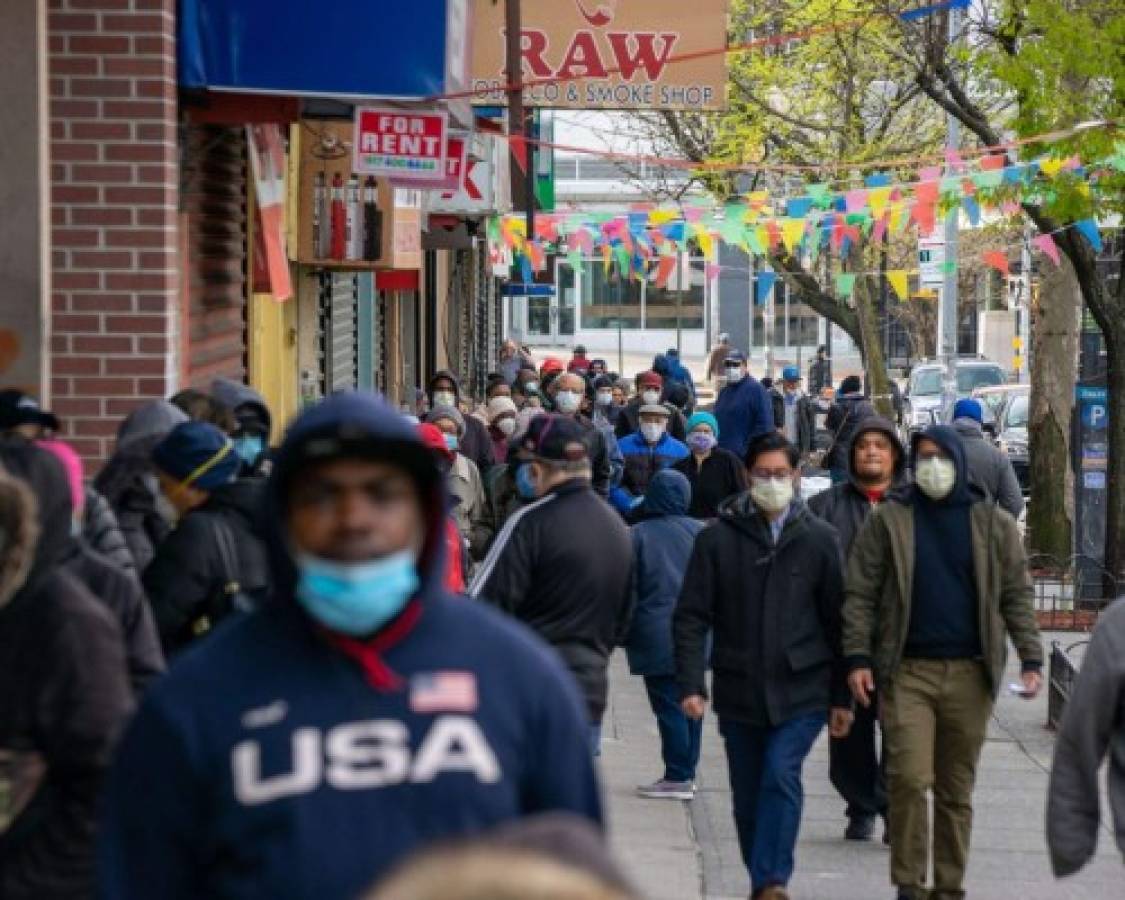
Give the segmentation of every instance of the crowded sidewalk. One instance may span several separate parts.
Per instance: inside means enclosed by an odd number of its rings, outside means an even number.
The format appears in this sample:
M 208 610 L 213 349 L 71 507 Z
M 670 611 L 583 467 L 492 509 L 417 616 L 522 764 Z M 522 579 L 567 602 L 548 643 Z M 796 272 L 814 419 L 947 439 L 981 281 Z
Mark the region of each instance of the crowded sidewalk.
M 612 666 L 601 768 L 612 844 L 616 856 L 649 900 L 733 900 L 747 897 L 748 879 L 737 848 L 724 755 L 712 715 L 706 719 L 697 797 L 689 803 L 640 799 L 633 790 L 660 770 L 659 742 L 640 679 L 630 677 L 620 653 Z M 1046 729 L 1046 692 L 1031 703 L 1002 694 L 990 725 L 975 792 L 976 812 L 966 894 L 975 900 L 1104 900 L 1121 896 L 1121 870 L 1106 807 L 1097 858 L 1075 877 L 1060 882 L 1051 877 L 1044 839 L 1044 820 L 1049 768 L 1055 736 Z M 828 737 L 822 736 L 804 766 L 805 808 L 791 894 L 801 900 L 865 900 L 888 896 L 888 850 L 878 840 L 868 843 L 843 841 L 844 805 L 828 779 Z M 1045 644 L 1061 635 L 1044 633 Z M 1014 679 L 1018 666 L 1008 666 Z

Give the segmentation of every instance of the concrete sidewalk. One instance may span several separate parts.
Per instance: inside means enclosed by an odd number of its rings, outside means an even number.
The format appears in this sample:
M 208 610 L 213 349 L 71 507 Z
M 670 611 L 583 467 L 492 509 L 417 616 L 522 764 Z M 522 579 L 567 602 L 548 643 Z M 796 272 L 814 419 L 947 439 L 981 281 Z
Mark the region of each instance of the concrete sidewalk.
M 613 850 L 648 900 L 723 900 L 748 897 L 749 883 L 739 855 L 731 812 L 725 760 L 713 715 L 706 725 L 697 799 L 690 803 L 643 800 L 634 795 L 635 786 L 661 776 L 657 731 L 640 679 L 629 676 L 621 653 L 612 664 L 610 707 L 606 714 L 602 765 Z M 976 817 L 967 883 L 968 896 L 974 900 L 1105 900 L 1125 896 L 1125 872 L 1106 819 L 1096 860 L 1076 876 L 1060 883 L 1051 877 L 1044 839 L 1044 810 L 1053 737 L 1042 725 L 1046 717 L 1045 695 L 1030 703 L 1005 695 L 1000 698 L 983 755 L 974 802 Z M 888 874 L 889 851 L 880 843 L 850 843 L 843 841 L 844 805 L 828 781 L 828 739 L 822 736 L 805 765 L 806 802 L 797 857 L 797 871 L 790 888 L 794 900 L 868 900 L 894 897 Z

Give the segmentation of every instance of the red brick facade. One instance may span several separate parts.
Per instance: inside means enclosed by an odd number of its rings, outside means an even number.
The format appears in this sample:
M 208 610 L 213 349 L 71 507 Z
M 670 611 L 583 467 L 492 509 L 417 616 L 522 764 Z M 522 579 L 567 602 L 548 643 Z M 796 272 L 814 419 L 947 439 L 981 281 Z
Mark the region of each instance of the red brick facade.
M 175 358 L 177 340 L 177 242 L 178 172 L 175 43 L 175 0 L 49 0 L 48 23 L 50 96 L 52 296 L 51 300 L 50 405 L 63 421 L 66 435 L 89 460 L 107 457 L 120 419 L 143 399 L 166 396 L 173 387 L 166 374 Z

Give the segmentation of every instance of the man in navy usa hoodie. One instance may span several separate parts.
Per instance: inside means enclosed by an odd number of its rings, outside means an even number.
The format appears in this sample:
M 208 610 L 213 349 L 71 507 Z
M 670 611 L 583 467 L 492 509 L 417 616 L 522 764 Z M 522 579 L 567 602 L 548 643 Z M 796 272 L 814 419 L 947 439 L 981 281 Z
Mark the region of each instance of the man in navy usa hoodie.
M 600 799 L 587 743 L 587 725 L 575 685 L 551 651 L 522 626 L 480 604 L 446 594 L 442 586 L 445 502 L 440 474 L 410 423 L 370 394 L 340 394 L 304 413 L 289 430 L 270 476 L 266 516 L 277 595 L 263 609 L 218 628 L 210 639 L 184 654 L 169 675 L 152 689 L 123 741 L 109 785 L 100 850 L 99 895 L 104 898 L 355 898 L 406 854 L 430 842 L 472 832 L 533 812 L 564 809 L 601 822 Z

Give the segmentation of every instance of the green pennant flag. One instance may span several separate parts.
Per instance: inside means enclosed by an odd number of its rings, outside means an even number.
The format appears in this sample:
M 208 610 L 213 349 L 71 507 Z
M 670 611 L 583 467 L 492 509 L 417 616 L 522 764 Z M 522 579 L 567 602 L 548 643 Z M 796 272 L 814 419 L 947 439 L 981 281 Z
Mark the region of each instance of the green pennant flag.
M 577 249 L 572 249 L 567 254 L 567 262 L 573 272 L 579 272 L 582 268 L 582 264 L 583 256 L 581 251 Z
M 631 255 L 628 249 L 622 245 L 618 245 L 615 249 L 615 253 L 619 271 L 624 274 L 629 273 L 631 269 Z
M 830 206 L 830 192 L 829 185 L 821 183 L 822 184 L 813 184 L 807 185 L 807 191 L 816 206 L 824 208 Z
M 952 260 L 942 262 L 941 267 L 942 274 L 954 274 L 957 269 L 957 263 Z
M 835 280 L 837 293 L 841 296 L 847 298 L 851 297 L 854 291 L 855 283 L 857 275 L 854 273 L 838 273 Z
M 719 234 L 723 242 L 731 246 L 742 247 L 745 241 L 745 227 L 740 213 L 731 214 L 730 207 L 719 229 Z
M 977 187 L 986 189 L 999 187 L 1003 179 L 1003 170 L 986 171 L 979 172 L 972 175 L 972 181 Z

